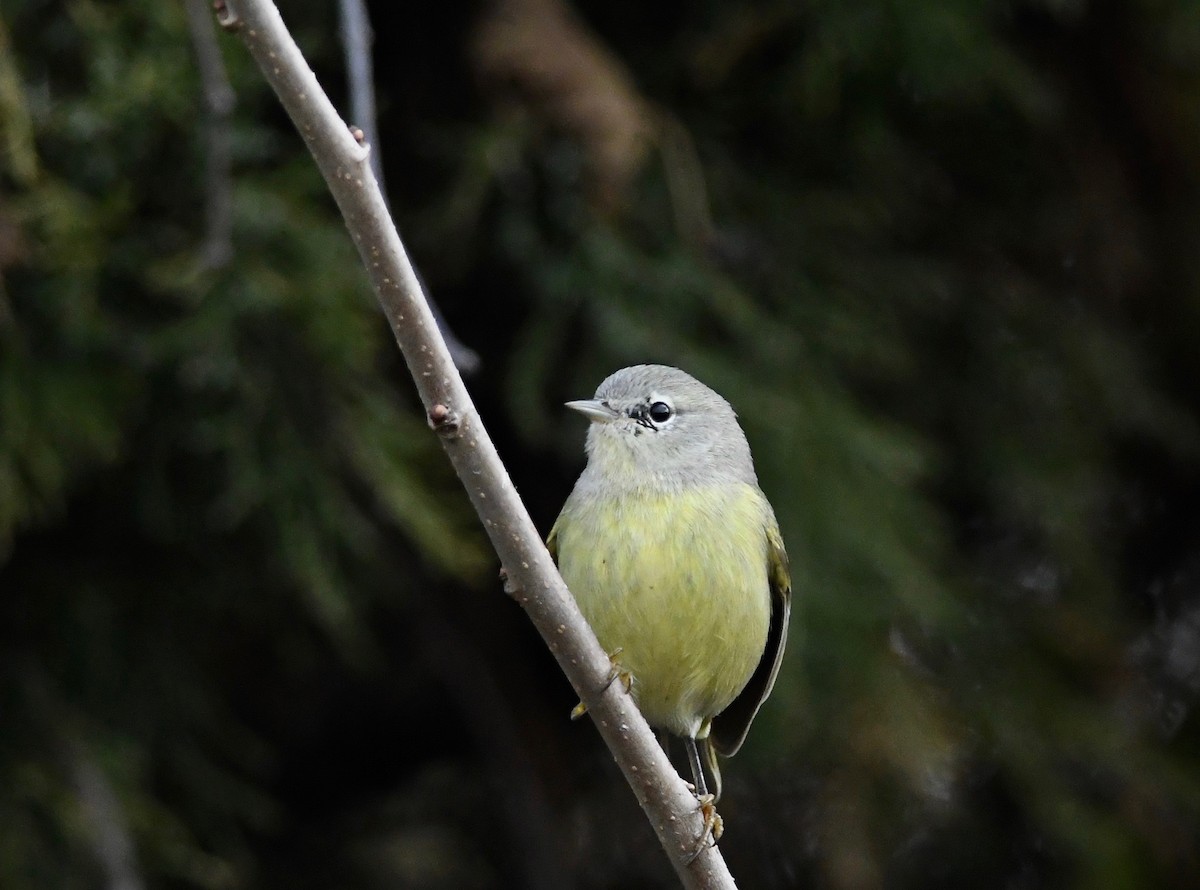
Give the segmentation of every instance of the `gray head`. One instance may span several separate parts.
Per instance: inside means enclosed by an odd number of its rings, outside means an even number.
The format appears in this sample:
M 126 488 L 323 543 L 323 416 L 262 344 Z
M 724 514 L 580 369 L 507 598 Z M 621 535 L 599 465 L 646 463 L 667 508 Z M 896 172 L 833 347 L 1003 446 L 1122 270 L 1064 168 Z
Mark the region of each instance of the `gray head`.
M 567 406 L 584 414 L 592 421 L 587 436 L 588 467 L 584 474 L 602 477 L 607 485 L 618 483 L 632 487 L 672 488 L 684 485 L 729 481 L 757 484 L 749 448 L 731 405 L 717 393 L 678 368 L 660 365 L 637 365 L 618 370 L 600 384 L 593 399 L 568 402 Z

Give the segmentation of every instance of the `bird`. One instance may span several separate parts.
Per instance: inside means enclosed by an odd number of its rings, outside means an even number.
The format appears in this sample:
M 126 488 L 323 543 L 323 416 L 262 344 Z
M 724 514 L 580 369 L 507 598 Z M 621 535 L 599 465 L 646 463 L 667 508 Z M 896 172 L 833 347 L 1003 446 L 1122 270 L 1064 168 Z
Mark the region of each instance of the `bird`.
M 791 604 L 790 566 L 774 510 L 759 486 L 748 442 L 728 401 L 683 370 L 665 365 L 643 364 L 617 370 L 600 384 L 592 398 L 565 403 L 590 421 L 586 438 L 587 462 L 546 540 L 570 592 L 651 726 L 682 739 L 700 804 L 713 806 L 721 797 L 722 781 L 717 755 L 732 756 L 739 750 L 758 711 L 774 687 L 785 648 Z M 706 767 L 713 780 L 711 793 L 705 775 Z

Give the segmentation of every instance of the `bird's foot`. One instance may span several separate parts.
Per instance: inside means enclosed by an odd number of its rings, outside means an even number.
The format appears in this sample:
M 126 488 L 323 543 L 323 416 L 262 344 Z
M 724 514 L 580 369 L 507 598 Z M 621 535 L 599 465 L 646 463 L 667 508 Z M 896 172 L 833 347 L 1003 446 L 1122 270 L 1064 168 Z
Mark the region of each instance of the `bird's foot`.
M 706 848 L 716 846 L 724 832 L 723 819 L 716 810 L 714 794 L 697 795 L 700 812 L 704 820 L 703 829 L 694 849 L 687 860 L 686 865 L 690 865 Z
M 622 684 L 627 694 L 631 692 L 633 684 L 633 676 L 629 671 L 621 670 L 618 666 L 619 657 L 623 648 L 618 648 L 609 654 L 610 668 L 605 683 L 598 692 L 603 693 L 615 682 L 619 680 Z M 588 712 L 588 706 L 582 700 L 571 710 L 570 720 L 578 720 Z

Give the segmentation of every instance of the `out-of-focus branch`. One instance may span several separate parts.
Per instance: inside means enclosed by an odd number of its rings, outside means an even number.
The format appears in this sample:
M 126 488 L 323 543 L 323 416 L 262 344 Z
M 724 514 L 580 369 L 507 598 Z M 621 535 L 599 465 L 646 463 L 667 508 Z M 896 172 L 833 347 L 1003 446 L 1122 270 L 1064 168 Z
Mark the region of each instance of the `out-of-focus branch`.
M 235 95 L 227 76 L 206 0 L 184 0 L 189 28 L 201 81 L 205 118 L 206 157 L 205 162 L 206 232 L 201 261 L 205 268 L 213 269 L 225 266 L 233 257 L 233 234 L 231 117 L 235 102 Z
M 554 127 L 570 135 L 582 149 L 586 164 L 585 174 L 593 204 L 603 212 L 615 212 L 626 202 L 631 184 L 645 162 L 654 125 L 653 115 L 625 67 L 586 27 L 563 0 L 496 0 L 480 21 L 472 46 L 472 56 L 480 75 L 488 84 L 505 88 Z
M 340 0 L 341 33 L 350 101 L 351 120 L 362 132 L 362 140 L 369 151 L 368 159 L 375 179 L 387 203 L 382 165 L 377 121 L 372 52 L 374 37 L 365 0 Z M 455 337 L 422 281 L 424 293 L 457 367 L 462 374 L 469 375 L 475 373 L 481 365 L 480 355 Z
M 379 142 L 376 118 L 376 105 L 373 75 L 373 58 L 372 54 L 374 35 L 370 22 L 365 0 L 340 0 L 340 30 L 344 53 L 350 103 L 350 119 L 362 130 L 367 144 L 372 149 L 369 158 L 373 174 L 382 192 L 387 196 L 378 146 Z
M 72 741 L 66 745 L 72 779 L 96 859 L 104 875 L 106 890 L 142 890 L 145 886 L 137 869 L 134 845 L 124 818 L 123 809 L 115 791 L 100 767 L 80 743 Z
M 476 411 L 438 329 L 370 169 L 364 145 L 351 134 L 326 97 L 270 0 L 218 0 L 218 21 L 239 34 L 308 145 L 339 206 L 415 382 L 425 409 L 507 572 L 510 591 L 526 611 L 582 699 L 683 882 L 689 888 L 729 888 L 735 885 L 718 850 L 710 846 L 691 856 L 704 827 L 694 794 L 676 772 L 622 684 L 609 682 L 610 663 L 575 604 L 518 495 Z
M 80 728 L 80 719 L 62 702 L 35 658 L 18 656 L 17 675 L 22 693 L 30 705 L 30 717 L 44 735 L 68 779 L 75 798 L 84 835 L 102 878 L 104 890 L 143 890 L 145 885 L 138 868 L 136 850 L 120 797 L 91 751 Z
M 436 302 L 432 298 L 419 272 L 414 270 L 426 301 L 437 325 L 439 331 L 449 351 L 454 364 L 461 374 L 470 376 L 478 372 L 483 363 L 479 354 L 459 340 L 448 325 Z
M 585 157 L 588 191 L 597 210 L 613 213 L 627 203 L 636 178 L 645 166 L 651 147 L 659 148 L 679 237 L 689 246 L 704 254 L 714 241 L 715 231 L 702 167 L 693 138 L 681 120 L 644 97 L 629 71 L 563 0 L 496 0 L 478 22 L 471 48 L 471 57 L 480 77 L 499 101 L 514 99 L 537 120 L 572 137 Z

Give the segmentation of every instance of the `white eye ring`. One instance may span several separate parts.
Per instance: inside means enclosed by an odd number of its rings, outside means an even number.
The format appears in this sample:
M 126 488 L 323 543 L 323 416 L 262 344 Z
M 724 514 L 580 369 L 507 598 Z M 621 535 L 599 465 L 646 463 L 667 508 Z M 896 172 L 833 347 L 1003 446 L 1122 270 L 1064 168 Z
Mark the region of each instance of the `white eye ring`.
M 647 410 L 647 416 L 652 422 L 660 424 L 669 421 L 674 414 L 674 411 L 669 403 L 659 400 L 651 403 Z

